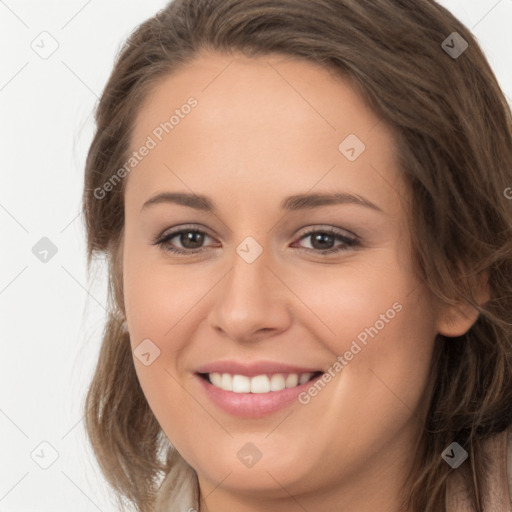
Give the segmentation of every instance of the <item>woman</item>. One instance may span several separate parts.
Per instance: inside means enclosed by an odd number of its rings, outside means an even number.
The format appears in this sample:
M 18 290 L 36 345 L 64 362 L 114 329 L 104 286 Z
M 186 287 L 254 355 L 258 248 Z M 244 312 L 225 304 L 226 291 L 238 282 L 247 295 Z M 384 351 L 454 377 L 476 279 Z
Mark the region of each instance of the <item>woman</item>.
M 122 501 L 141 511 L 292 511 L 507 511 L 510 506 L 506 450 L 512 422 L 512 223 L 512 134 L 510 109 L 474 37 L 456 18 L 433 1 L 356 0 L 177 0 L 140 26 L 125 44 L 97 107 L 97 131 L 87 158 L 83 204 L 87 230 L 89 264 L 96 253 L 109 256 L 110 311 L 98 364 L 86 401 L 87 430 L 102 470 Z

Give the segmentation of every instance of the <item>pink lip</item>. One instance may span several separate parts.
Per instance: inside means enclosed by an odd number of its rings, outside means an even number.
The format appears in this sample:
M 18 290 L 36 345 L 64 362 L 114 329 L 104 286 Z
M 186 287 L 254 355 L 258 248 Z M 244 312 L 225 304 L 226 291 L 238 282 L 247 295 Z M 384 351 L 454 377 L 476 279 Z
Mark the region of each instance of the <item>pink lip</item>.
M 310 368 L 295 366 L 269 361 L 258 361 L 249 363 L 225 360 L 206 364 L 196 369 L 195 373 L 228 373 L 232 375 L 244 375 L 250 377 L 266 374 L 273 374 L 280 373 L 284 374 L 291 373 L 313 373 L 324 370 L 317 368 Z
M 244 418 L 259 418 L 277 411 L 285 407 L 298 400 L 298 395 L 303 392 L 317 380 L 323 376 L 321 375 L 301 385 L 295 387 L 267 393 L 237 393 L 230 391 L 226 391 L 216 387 L 208 381 L 196 374 L 195 378 L 211 401 L 221 409 L 229 414 Z

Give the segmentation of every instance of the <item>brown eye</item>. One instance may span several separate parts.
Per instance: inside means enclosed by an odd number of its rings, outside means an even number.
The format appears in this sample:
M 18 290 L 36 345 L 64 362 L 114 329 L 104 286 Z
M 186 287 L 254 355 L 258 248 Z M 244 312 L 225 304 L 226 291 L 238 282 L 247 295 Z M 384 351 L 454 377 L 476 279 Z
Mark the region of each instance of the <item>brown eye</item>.
M 191 249 L 195 249 L 199 248 L 204 241 L 205 236 L 204 233 L 197 231 L 183 231 L 177 235 L 180 242 L 184 248 Z
M 320 254 L 331 253 L 335 253 L 347 250 L 358 245 L 358 239 L 354 237 L 350 237 L 332 228 L 311 230 L 303 235 L 299 240 L 310 240 L 310 247 L 302 247 L 309 251 L 319 252 Z M 342 242 L 337 246 L 335 248 L 336 241 Z
M 181 254 L 194 254 L 206 249 L 203 245 L 208 234 L 201 230 L 190 228 L 184 228 L 162 235 L 155 240 L 152 244 L 160 246 L 163 249 L 172 253 Z
M 323 250 L 332 248 L 336 241 L 336 236 L 326 233 L 321 233 L 319 232 L 308 236 L 309 236 L 312 243 L 311 244 L 314 249 Z

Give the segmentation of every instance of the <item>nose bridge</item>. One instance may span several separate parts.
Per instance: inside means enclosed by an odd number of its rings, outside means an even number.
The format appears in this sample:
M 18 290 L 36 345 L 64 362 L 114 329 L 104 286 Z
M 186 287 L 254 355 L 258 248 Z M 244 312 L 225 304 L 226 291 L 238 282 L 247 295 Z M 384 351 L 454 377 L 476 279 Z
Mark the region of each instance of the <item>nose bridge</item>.
M 231 268 L 219 288 L 210 316 L 210 325 L 214 328 L 224 331 L 229 337 L 239 340 L 248 339 L 260 330 L 279 330 L 285 328 L 289 320 L 287 312 L 286 299 L 283 294 L 283 290 L 277 289 L 283 286 L 275 277 L 268 267 L 272 259 L 264 248 L 252 237 L 247 237 L 237 247 L 233 256 Z

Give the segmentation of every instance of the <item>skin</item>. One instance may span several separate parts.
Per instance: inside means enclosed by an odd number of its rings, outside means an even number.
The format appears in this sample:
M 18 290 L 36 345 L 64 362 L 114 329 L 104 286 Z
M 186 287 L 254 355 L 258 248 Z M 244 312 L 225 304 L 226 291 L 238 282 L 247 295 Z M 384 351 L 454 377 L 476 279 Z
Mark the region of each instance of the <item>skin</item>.
M 237 55 L 204 54 L 158 82 L 136 118 L 131 149 L 139 148 L 154 129 L 193 95 L 199 103 L 129 174 L 125 191 L 125 227 L 123 241 L 123 284 L 127 322 L 133 349 L 148 337 L 160 350 L 160 356 L 147 367 L 134 357 L 137 374 L 148 402 L 168 438 L 197 473 L 202 496 L 201 511 L 352 511 L 399 511 L 400 490 L 410 469 L 425 410 L 427 379 L 436 333 L 457 337 L 468 330 L 477 317 L 470 311 L 439 305 L 414 270 L 408 222 L 408 192 L 397 165 L 393 135 L 349 84 L 313 63 L 279 55 L 251 58 Z M 241 419 L 219 410 L 205 395 L 193 374 L 197 366 L 220 359 L 269 360 L 328 369 L 365 328 L 372 326 L 396 302 L 403 307 L 308 405 L 297 403 L 259 419 Z M 377 205 L 382 211 L 355 204 L 338 204 L 287 212 L 280 210 L 280 201 L 292 194 L 335 191 L 357 194 Z M 175 255 L 151 242 L 160 235 L 189 223 L 206 232 L 202 253 L 194 254 L 177 235 L 167 245 L 191 251 L 189 255 Z M 323 256 L 313 236 L 302 236 L 308 229 L 324 227 L 357 236 L 361 245 Z M 215 214 L 168 202 L 141 209 L 148 199 L 162 191 L 206 194 L 219 208 Z M 352 163 L 337 148 L 350 133 L 365 143 L 367 149 Z M 264 249 L 261 255 L 250 265 L 236 253 L 236 247 L 249 235 Z M 248 441 L 257 446 L 263 456 L 251 469 L 242 464 L 236 454 Z M 334 238 L 329 247 L 343 247 L 343 242 Z

